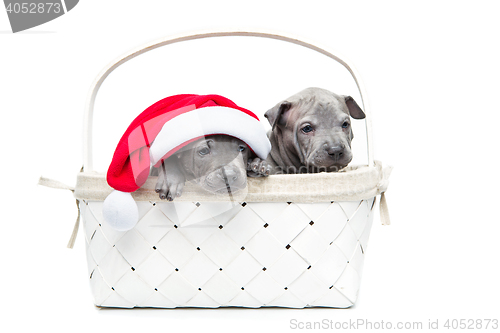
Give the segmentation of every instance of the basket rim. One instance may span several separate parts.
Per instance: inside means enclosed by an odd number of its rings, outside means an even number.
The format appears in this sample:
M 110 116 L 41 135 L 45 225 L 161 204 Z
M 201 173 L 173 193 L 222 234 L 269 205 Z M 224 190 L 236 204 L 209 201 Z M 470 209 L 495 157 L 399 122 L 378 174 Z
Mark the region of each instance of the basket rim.
M 242 202 L 320 202 L 343 201 L 354 201 L 372 198 L 384 192 L 387 188 L 391 167 L 382 167 L 381 161 L 375 161 L 375 166 L 362 165 L 350 166 L 339 172 L 307 174 L 273 175 L 267 177 L 247 178 L 247 186 L 244 190 L 234 193 L 232 200 Z M 114 190 L 107 183 L 105 173 L 93 171 L 82 171 L 77 176 L 77 182 L 74 193 L 76 199 L 90 201 L 103 201 Z M 218 195 L 207 192 L 192 182 L 187 182 L 184 188 L 182 196 L 174 200 L 179 201 L 199 202 L 204 201 L 231 201 L 228 195 Z M 136 201 L 161 201 L 154 189 L 158 177 L 151 176 L 140 189 L 131 194 Z

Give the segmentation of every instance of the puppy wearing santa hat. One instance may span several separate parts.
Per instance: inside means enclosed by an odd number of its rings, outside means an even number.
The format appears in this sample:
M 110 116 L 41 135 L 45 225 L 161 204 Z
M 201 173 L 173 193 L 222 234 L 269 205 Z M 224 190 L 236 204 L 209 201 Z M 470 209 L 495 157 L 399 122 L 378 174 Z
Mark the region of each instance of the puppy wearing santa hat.
M 265 161 L 271 149 L 271 145 L 264 129 L 258 118 L 253 112 L 238 106 L 230 100 L 220 95 L 190 95 L 170 96 L 159 101 L 149 107 L 132 122 L 118 143 L 107 174 L 107 182 L 115 190 L 106 199 L 103 206 L 103 215 L 106 221 L 117 230 L 129 230 L 134 227 L 138 219 L 138 210 L 131 194 L 142 186 L 154 168 L 158 168 L 158 181 L 155 188 L 161 199 L 172 200 L 182 194 L 182 188 L 185 180 L 194 180 L 200 187 L 213 193 L 230 193 L 246 187 L 246 169 L 249 176 L 267 176 L 270 170 Z

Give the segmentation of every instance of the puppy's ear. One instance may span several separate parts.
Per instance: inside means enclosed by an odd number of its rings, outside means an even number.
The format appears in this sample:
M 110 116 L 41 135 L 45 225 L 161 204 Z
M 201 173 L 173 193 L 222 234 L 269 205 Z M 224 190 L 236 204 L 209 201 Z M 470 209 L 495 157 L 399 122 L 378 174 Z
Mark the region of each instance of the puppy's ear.
M 365 114 L 361 108 L 358 105 L 354 99 L 350 96 L 344 96 L 346 105 L 347 105 L 349 112 L 351 117 L 355 119 L 363 119 L 365 118 Z
M 286 124 L 287 116 L 286 114 L 290 109 L 292 105 L 289 101 L 284 101 L 273 108 L 267 111 L 264 116 L 268 119 L 269 122 L 272 127 L 272 131 L 274 131 L 275 127 L 278 126 L 283 126 Z

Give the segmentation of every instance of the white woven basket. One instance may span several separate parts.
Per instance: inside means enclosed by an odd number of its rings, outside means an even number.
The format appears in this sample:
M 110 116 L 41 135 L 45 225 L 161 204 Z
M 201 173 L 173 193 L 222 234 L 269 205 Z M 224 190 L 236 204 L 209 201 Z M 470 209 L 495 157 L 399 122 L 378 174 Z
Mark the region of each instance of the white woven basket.
M 372 157 L 370 112 L 363 102 L 366 117 L 368 148 L 368 166 L 348 168 L 345 172 L 302 175 L 277 175 L 266 178 L 248 179 L 248 192 L 243 200 L 233 203 L 200 192 L 194 185 L 186 184 L 183 195 L 174 202 L 161 202 L 154 190 L 155 178 L 151 177 L 143 187 L 133 194 L 139 208 L 140 220 L 135 228 L 126 232 L 115 231 L 103 223 L 102 210 L 103 199 L 113 190 L 107 185 L 104 174 L 93 172 L 91 148 L 93 108 L 96 95 L 104 79 L 118 66 L 138 55 L 158 47 L 186 40 L 223 36 L 254 36 L 281 40 L 301 45 L 319 52 L 337 61 L 346 67 L 353 76 L 363 99 L 364 91 L 358 77 L 347 63 L 324 49 L 295 38 L 261 32 L 213 32 L 167 38 L 144 46 L 115 61 L 99 75 L 92 88 L 86 107 L 84 139 L 84 169 L 78 176 L 75 196 L 79 201 L 85 235 L 90 283 L 95 304 L 102 307 L 156 307 L 163 308 L 186 307 L 203 307 L 212 308 L 224 306 L 255 307 L 273 306 L 299 308 L 317 306 L 346 308 L 353 305 L 357 298 L 366 247 L 372 222 L 376 196 L 383 193 L 387 186 L 388 172 Z

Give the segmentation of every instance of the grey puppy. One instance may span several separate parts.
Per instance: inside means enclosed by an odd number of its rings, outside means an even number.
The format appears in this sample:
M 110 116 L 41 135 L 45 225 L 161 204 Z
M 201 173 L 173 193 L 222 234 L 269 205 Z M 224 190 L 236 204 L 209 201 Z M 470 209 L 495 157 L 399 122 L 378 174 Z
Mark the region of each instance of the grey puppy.
M 351 96 L 338 95 L 322 88 L 308 88 L 279 103 L 274 107 L 266 112 L 265 115 L 273 129 L 267 134 L 273 147 L 266 161 L 272 166 L 271 174 L 282 173 L 312 173 L 324 171 L 328 172 L 337 171 L 348 165 L 352 159 L 351 142 L 353 135 L 351 127 L 351 118 L 358 119 L 365 119 L 365 114 Z M 257 159 L 252 163 L 258 163 Z
M 270 169 L 266 162 L 259 159 L 253 164 L 252 153 L 244 142 L 236 138 L 225 135 L 212 135 L 189 144 L 184 147 L 178 152 L 164 161 L 158 172 L 158 179 L 155 189 L 161 199 L 173 200 L 181 195 L 186 180 L 193 180 L 201 187 L 209 192 L 222 194 L 230 192 L 235 192 L 246 187 L 247 175 L 251 177 L 268 176 Z

